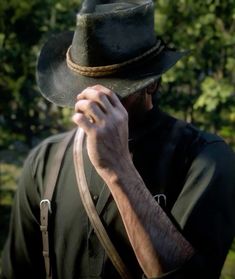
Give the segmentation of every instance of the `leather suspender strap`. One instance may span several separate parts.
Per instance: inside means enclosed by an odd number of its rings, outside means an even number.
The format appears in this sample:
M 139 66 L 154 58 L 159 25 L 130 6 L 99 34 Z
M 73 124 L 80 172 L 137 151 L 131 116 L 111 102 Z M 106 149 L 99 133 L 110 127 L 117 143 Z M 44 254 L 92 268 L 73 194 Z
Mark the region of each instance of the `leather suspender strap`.
M 46 279 L 52 279 L 52 273 L 50 257 L 49 248 L 48 220 L 49 214 L 53 213 L 52 212 L 51 207 L 51 202 L 53 194 L 57 181 L 65 152 L 71 140 L 74 135 L 74 131 L 72 131 L 59 143 L 58 150 L 53 159 L 53 163 L 48 171 L 49 175 L 47 181 L 45 181 L 45 190 L 43 198 L 40 203 L 40 219 L 41 223 L 40 228 L 42 234 L 43 254 L 46 273 Z
M 114 246 L 107 233 L 100 219 L 90 194 L 89 187 L 88 187 L 84 169 L 83 154 L 82 149 L 83 151 L 84 136 L 84 132 L 82 129 L 78 129 L 75 137 L 73 154 L 74 156 L 74 160 L 75 170 L 78 187 L 82 201 L 90 221 L 98 238 L 117 271 L 123 279 L 130 279 L 131 276 L 125 265 Z

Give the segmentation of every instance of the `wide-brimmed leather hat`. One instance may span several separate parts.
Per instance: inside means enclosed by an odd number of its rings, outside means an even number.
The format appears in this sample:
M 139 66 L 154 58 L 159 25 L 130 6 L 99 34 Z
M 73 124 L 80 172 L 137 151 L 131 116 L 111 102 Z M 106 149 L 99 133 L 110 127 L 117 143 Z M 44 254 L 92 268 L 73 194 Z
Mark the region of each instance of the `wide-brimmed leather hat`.
M 121 99 L 142 89 L 156 80 L 165 72 L 173 66 L 182 57 L 187 53 L 173 50 L 167 48 L 154 32 L 154 6 L 152 1 L 148 0 L 118 1 L 112 0 L 105 3 L 100 3 L 101 1 L 88 0 L 84 2 L 81 10 L 77 15 L 76 28 L 74 32 L 64 32 L 61 34 L 52 36 L 42 49 L 38 59 L 36 75 L 38 84 L 41 92 L 46 99 L 60 106 L 74 106 L 77 94 L 89 86 L 97 84 L 101 84 L 114 91 Z

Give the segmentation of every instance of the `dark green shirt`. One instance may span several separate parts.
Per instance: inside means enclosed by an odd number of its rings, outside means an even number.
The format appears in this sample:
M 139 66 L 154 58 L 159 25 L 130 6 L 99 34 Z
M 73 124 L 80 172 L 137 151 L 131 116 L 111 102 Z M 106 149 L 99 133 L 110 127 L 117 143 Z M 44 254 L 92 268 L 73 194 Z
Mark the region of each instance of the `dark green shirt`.
M 133 160 L 136 167 L 153 196 L 164 194 L 167 201 L 160 204 L 174 223 L 196 250 L 195 256 L 183 266 L 160 278 L 208 278 L 212 279 L 218 278 L 225 258 L 232 241 L 235 231 L 235 159 L 234 154 L 221 138 L 200 131 L 190 125 L 166 115 L 155 108 L 147 114 L 144 124 L 144 130 L 140 137 L 130 141 L 130 150 L 133 155 Z M 72 154 L 73 142 L 71 142 L 65 155 L 52 203 L 52 214 L 50 218 L 50 249 L 52 261 L 54 279 L 120 278 L 110 261 L 107 257 L 89 222 L 80 199 L 75 177 Z M 42 198 L 45 186 L 45 181 L 50 174 L 48 170 L 53 161 L 58 145 L 66 134 L 61 134 L 52 137 L 43 142 L 31 152 L 25 163 L 22 175 L 16 195 L 12 214 L 10 230 L 3 257 L 3 278 L 45 278 L 40 227 L 40 210 L 39 205 Z M 97 175 L 91 165 L 87 163 L 86 171 L 91 193 L 101 218 L 116 248 L 136 279 L 142 278 L 142 271 L 136 259 L 130 244 L 117 208 L 107 187 Z

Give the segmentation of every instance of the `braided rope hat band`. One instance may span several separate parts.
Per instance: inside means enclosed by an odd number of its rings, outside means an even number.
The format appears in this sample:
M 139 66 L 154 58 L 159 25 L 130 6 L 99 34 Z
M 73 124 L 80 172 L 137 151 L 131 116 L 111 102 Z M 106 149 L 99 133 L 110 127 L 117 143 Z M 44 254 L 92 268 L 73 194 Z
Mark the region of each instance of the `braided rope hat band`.
M 119 63 L 110 65 L 91 67 L 86 66 L 82 66 L 76 63 L 72 60 L 71 54 L 70 52 L 72 45 L 68 48 L 66 55 L 66 61 L 68 68 L 77 73 L 83 76 L 92 77 L 102 77 L 111 75 L 117 73 L 121 71 L 127 67 L 132 67 L 137 63 L 139 63 L 145 59 L 154 56 L 158 55 L 165 47 L 166 46 L 162 44 L 161 40 L 157 40 L 156 44 L 151 48 L 142 54 L 126 61 Z

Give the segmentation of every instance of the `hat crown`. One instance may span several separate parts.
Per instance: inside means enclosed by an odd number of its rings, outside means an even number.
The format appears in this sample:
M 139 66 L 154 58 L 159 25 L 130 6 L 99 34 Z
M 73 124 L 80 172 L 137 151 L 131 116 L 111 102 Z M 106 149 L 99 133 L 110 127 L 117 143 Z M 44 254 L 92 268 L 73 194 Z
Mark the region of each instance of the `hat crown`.
M 119 63 L 137 56 L 149 49 L 156 43 L 156 37 L 154 31 L 154 11 L 153 2 L 149 0 L 137 0 L 135 1 L 129 1 L 125 2 L 121 1 L 111 1 L 107 4 L 98 4 L 93 1 L 86 1 L 83 6 L 80 13 L 77 14 L 77 24 L 72 43 L 71 54 L 73 61 L 82 66 L 101 66 Z

